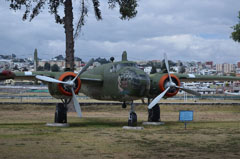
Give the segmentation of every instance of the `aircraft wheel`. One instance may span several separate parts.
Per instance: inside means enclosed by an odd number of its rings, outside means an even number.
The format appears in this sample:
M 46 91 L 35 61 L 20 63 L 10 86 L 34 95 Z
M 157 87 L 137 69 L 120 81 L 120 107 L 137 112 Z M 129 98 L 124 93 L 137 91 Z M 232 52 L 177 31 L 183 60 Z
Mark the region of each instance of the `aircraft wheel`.
M 122 108 L 126 108 L 127 106 L 125 102 L 124 103 L 123 101 Z
M 128 124 L 128 126 L 137 126 L 137 114 L 135 112 L 131 112 L 129 115 Z
M 156 104 L 152 109 L 148 109 L 148 121 L 151 122 L 159 122 L 160 120 L 160 108 L 158 104 Z
M 67 107 L 65 107 L 63 103 L 58 103 L 56 106 L 55 117 L 55 121 L 53 122 L 58 123 L 67 123 Z

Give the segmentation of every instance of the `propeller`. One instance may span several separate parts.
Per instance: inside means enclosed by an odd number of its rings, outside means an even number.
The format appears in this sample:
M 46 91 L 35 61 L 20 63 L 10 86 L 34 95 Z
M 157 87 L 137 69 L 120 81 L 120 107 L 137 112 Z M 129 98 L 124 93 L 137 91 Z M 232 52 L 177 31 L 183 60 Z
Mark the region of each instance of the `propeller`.
M 170 88 L 174 88 L 174 87 L 182 90 L 190 94 L 196 95 L 197 96 L 201 96 L 201 94 L 195 91 L 191 90 L 187 88 L 177 86 L 172 80 L 170 73 L 170 71 L 168 61 L 167 56 L 164 52 L 164 57 L 165 63 L 167 70 L 169 79 L 169 83 L 166 85 L 168 86 L 161 94 L 154 98 L 152 102 L 149 104 L 148 109 L 152 109 L 165 95 Z
M 185 87 L 181 87 L 177 86 L 175 87 L 178 88 L 190 94 L 192 94 L 196 96 L 200 96 L 202 95 L 198 92 L 192 90 Z
M 57 83 L 66 84 L 70 84 L 67 82 L 59 81 L 59 80 L 49 77 L 45 76 L 37 75 L 36 78 L 40 80 L 52 83 Z
M 84 72 L 85 72 L 90 65 L 94 62 L 94 59 L 91 59 L 82 69 L 73 80 L 67 81 L 61 81 L 50 77 L 38 75 L 35 77 L 40 80 L 52 83 L 59 83 L 65 85 L 66 85 L 71 88 L 72 95 L 72 99 L 74 104 L 75 109 L 79 117 L 82 117 L 81 108 L 76 96 L 76 95 L 73 88 L 74 87 L 74 83 L 77 78 Z
M 73 95 L 72 99 L 74 104 L 75 109 L 79 117 L 82 117 L 81 108 L 76 96 L 74 91 L 72 87 L 71 90 Z

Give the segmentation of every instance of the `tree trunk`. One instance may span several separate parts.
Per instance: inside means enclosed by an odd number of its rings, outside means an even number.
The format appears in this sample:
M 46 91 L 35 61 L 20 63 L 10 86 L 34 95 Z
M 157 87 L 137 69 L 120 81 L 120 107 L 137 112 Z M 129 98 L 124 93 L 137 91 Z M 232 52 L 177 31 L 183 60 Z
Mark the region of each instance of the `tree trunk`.
M 65 16 L 64 19 L 64 24 L 66 39 L 66 61 L 65 65 L 66 71 L 74 71 L 74 47 L 73 28 L 73 15 L 72 0 L 66 0 L 64 3 L 65 8 L 64 9 Z

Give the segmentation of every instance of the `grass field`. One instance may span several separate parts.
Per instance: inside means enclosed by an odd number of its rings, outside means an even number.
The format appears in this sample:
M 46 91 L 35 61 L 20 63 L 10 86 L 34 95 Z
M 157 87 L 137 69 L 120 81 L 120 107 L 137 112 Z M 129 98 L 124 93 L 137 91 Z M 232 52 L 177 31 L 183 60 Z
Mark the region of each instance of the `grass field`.
M 82 108 L 84 118 L 78 118 L 75 112 L 68 113 L 68 122 L 71 126 L 67 128 L 46 127 L 45 124 L 53 121 L 54 116 L 55 106 L 51 106 L 25 105 L 18 104 L 14 105 L 0 105 L 0 159 L 29 158 L 39 159 L 82 158 L 164 158 L 239 158 L 240 154 L 240 106 L 170 106 L 161 106 L 161 118 L 166 124 L 159 126 L 144 126 L 144 130 L 125 130 L 121 128 L 126 125 L 127 121 L 129 108 L 123 109 L 119 106 L 86 106 Z M 187 130 L 184 129 L 184 124 L 178 121 L 179 110 L 194 110 L 194 121 L 187 125 Z M 140 127 L 142 122 L 147 120 L 147 109 L 143 106 L 137 106 L 136 111 L 138 115 L 138 124 Z

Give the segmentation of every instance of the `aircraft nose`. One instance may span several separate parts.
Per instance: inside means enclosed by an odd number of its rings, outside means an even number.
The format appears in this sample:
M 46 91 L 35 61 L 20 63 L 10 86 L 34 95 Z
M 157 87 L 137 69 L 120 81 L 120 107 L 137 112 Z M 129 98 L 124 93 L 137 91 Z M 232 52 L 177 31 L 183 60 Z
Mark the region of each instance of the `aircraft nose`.
M 146 96 L 150 88 L 150 80 L 149 76 L 145 74 L 142 70 L 134 69 L 126 69 L 124 72 L 119 75 L 119 87 L 120 91 L 127 95 L 135 97 L 142 97 Z

